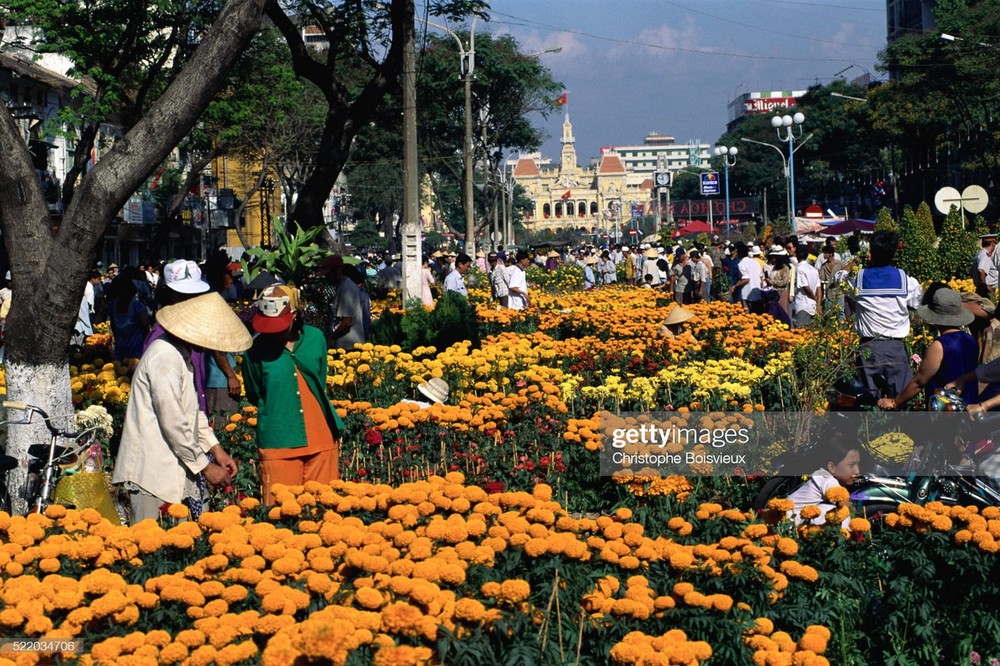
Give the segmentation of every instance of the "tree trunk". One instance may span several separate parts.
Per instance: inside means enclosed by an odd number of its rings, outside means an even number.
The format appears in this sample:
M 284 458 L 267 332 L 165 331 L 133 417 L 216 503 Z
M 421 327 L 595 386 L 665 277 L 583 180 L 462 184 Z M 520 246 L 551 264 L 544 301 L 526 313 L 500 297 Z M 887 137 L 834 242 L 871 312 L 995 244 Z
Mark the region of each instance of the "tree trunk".
M 53 233 L 46 204 L 26 146 L 7 109 L 0 110 L 0 225 L 12 265 L 13 289 L 17 291 L 7 322 L 7 399 L 35 404 L 54 416 L 74 413 L 68 376 L 67 349 L 87 276 L 109 222 L 148 175 L 182 139 L 223 84 L 229 68 L 259 28 L 265 0 L 229 0 L 188 63 L 144 117 L 85 175 L 65 212 L 61 226 Z M 6 452 L 21 462 L 9 479 L 11 489 L 23 487 L 27 470 L 27 447 L 39 441 L 32 427 L 10 427 Z M 23 513 L 28 507 L 23 498 L 13 497 L 13 511 Z

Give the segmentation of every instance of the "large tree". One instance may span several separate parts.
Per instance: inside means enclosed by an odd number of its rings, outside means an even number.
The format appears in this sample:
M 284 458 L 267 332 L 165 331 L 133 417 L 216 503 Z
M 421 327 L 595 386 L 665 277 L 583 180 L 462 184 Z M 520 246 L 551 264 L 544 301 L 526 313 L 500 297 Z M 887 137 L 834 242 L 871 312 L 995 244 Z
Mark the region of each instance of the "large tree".
M 311 172 L 302 183 L 290 215 L 290 224 L 311 227 L 324 225 L 323 207 L 350 154 L 352 144 L 358 133 L 374 119 L 386 95 L 400 90 L 403 67 L 403 45 L 408 30 L 412 32 L 412 0 L 334 2 L 325 0 L 296 0 L 289 3 L 271 2 L 266 9 L 268 16 L 287 41 L 295 72 L 318 88 L 326 104 L 326 113 Z M 455 18 L 481 11 L 486 4 L 482 0 L 434 0 L 427 9 L 430 15 Z M 303 35 L 307 32 L 322 39 L 321 45 L 307 43 Z
M 29 152 L 9 111 L 0 109 L 0 225 L 13 270 L 16 295 L 7 323 L 6 377 L 8 398 L 37 404 L 58 415 L 72 413 L 67 356 L 68 342 L 88 272 L 96 257 L 98 245 L 109 223 L 140 184 L 191 129 L 225 79 L 227 71 L 258 30 L 266 0 L 230 0 L 200 38 L 191 57 L 156 98 L 101 160 L 75 183 L 75 191 L 58 226 L 53 226 Z M 42 433 L 40 428 L 11 428 L 7 452 L 22 461 L 12 478 L 16 488 L 23 484 L 27 470 L 27 446 Z M 122 50 L 121 60 L 142 55 L 123 48 L 126 38 L 136 32 L 134 43 L 140 44 L 157 36 L 140 34 L 149 27 L 143 20 L 132 26 L 131 20 L 142 13 L 129 11 L 113 17 L 108 15 L 100 20 L 124 25 L 124 35 L 115 48 Z M 15 509 L 25 510 L 24 500 L 15 497 Z M 123 61 L 122 71 L 130 71 Z
M 990 0 L 939 0 L 934 7 L 937 29 L 932 33 L 907 35 L 890 43 L 880 55 L 880 67 L 891 74 L 890 80 L 874 89 L 870 97 L 875 129 L 902 152 L 898 167 L 906 185 L 906 201 L 913 205 L 932 199 L 936 190 L 943 185 L 962 187 L 976 183 L 989 187 L 1000 178 L 1000 133 L 995 112 L 1000 103 L 1000 4 Z M 943 39 L 942 34 L 957 36 L 952 40 Z
M 478 231 L 486 226 L 501 186 L 490 175 L 496 172 L 504 155 L 511 150 L 531 151 L 538 148 L 544 138 L 540 130 L 530 123 L 530 113 L 535 112 L 546 114 L 553 110 L 556 93 L 561 87 L 541 63 L 537 55 L 524 54 L 514 38 L 484 33 L 476 36 L 476 69 L 472 86 L 473 151 L 476 188 L 475 202 Z M 446 222 L 453 231 L 465 234 L 465 221 L 460 195 L 463 178 L 464 90 L 459 73 L 459 57 L 453 38 L 428 34 L 418 56 L 418 115 L 420 131 L 418 138 L 421 172 L 430 177 L 433 193 Z M 350 159 L 345 168 L 355 208 L 371 220 L 377 212 L 382 220 L 392 219 L 392 213 L 402 209 L 401 165 L 402 137 L 398 121 L 402 104 L 400 95 L 388 95 L 385 104 L 376 114 L 377 121 L 359 132 Z M 467 34 L 460 35 L 467 44 Z

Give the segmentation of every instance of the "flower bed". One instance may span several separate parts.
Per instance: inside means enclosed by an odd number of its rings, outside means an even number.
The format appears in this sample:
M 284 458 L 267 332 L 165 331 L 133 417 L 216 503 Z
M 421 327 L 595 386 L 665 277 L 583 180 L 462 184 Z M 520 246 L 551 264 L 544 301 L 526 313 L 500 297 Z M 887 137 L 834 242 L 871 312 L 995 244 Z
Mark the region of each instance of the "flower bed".
M 319 657 L 334 663 L 754 663 L 758 664 L 899 663 L 954 664 L 1000 656 L 1000 633 L 987 609 L 1000 594 L 996 543 L 1000 515 L 935 506 L 904 508 L 874 535 L 863 516 L 841 531 L 845 508 L 831 513 L 828 524 L 798 530 L 784 516 L 788 506 L 778 502 L 761 516 L 746 511 L 761 482 L 753 478 L 600 478 L 597 463 L 599 410 L 722 410 L 737 412 L 802 408 L 810 380 L 803 350 L 828 346 L 829 359 L 848 353 L 853 333 L 833 330 L 820 340 L 722 302 L 690 306 L 699 316 L 684 335 L 665 343 L 655 332 L 672 306 L 647 290 L 606 289 L 556 298 L 540 293 L 527 313 L 479 309 L 486 335 L 478 349 L 462 342 L 445 349 L 367 345 L 350 352 L 331 351 L 329 391 L 347 425 L 342 448 L 344 482 L 283 489 L 275 507 L 259 507 L 254 466 L 255 411 L 249 407 L 216 422 L 220 438 L 242 465 L 235 486 L 212 499 L 222 509 L 184 523 L 185 509 L 172 507 L 161 523 L 112 528 L 92 512 L 51 508 L 46 516 L 0 517 L 0 635 L 81 637 L 87 650 L 64 658 L 85 663 L 285 664 Z M 111 363 L 107 341 L 97 336 L 71 368 L 75 403 L 105 404 L 117 419 L 124 410 L 132 364 Z M 453 392 L 448 404 L 422 409 L 399 401 L 413 396 L 416 383 L 434 376 L 447 378 Z M 39 663 L 43 657 L 24 653 L 15 663 Z

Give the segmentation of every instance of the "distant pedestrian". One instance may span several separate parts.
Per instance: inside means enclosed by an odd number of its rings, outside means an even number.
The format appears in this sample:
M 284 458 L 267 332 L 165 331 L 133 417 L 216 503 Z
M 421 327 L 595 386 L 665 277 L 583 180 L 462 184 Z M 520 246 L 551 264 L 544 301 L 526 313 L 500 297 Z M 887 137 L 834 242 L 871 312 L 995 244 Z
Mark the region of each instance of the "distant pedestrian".
M 446 277 L 444 283 L 444 290 L 455 292 L 467 298 L 467 288 L 465 283 L 464 276 L 468 271 L 472 264 L 472 258 L 463 253 L 458 255 L 455 260 L 455 268 Z

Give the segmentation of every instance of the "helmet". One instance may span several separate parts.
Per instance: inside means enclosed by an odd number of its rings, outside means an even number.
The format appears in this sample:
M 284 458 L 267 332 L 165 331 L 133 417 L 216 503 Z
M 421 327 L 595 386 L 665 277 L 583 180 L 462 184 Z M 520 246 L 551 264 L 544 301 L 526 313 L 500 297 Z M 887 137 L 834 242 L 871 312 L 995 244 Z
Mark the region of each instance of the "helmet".
M 850 397 L 859 398 L 865 395 L 867 391 L 865 387 L 856 377 L 850 376 L 843 376 L 834 383 L 834 389 L 842 394 Z
M 958 412 L 965 411 L 966 407 L 966 403 L 958 393 L 953 389 L 939 389 L 934 392 L 930 399 L 930 410 L 936 412 Z

